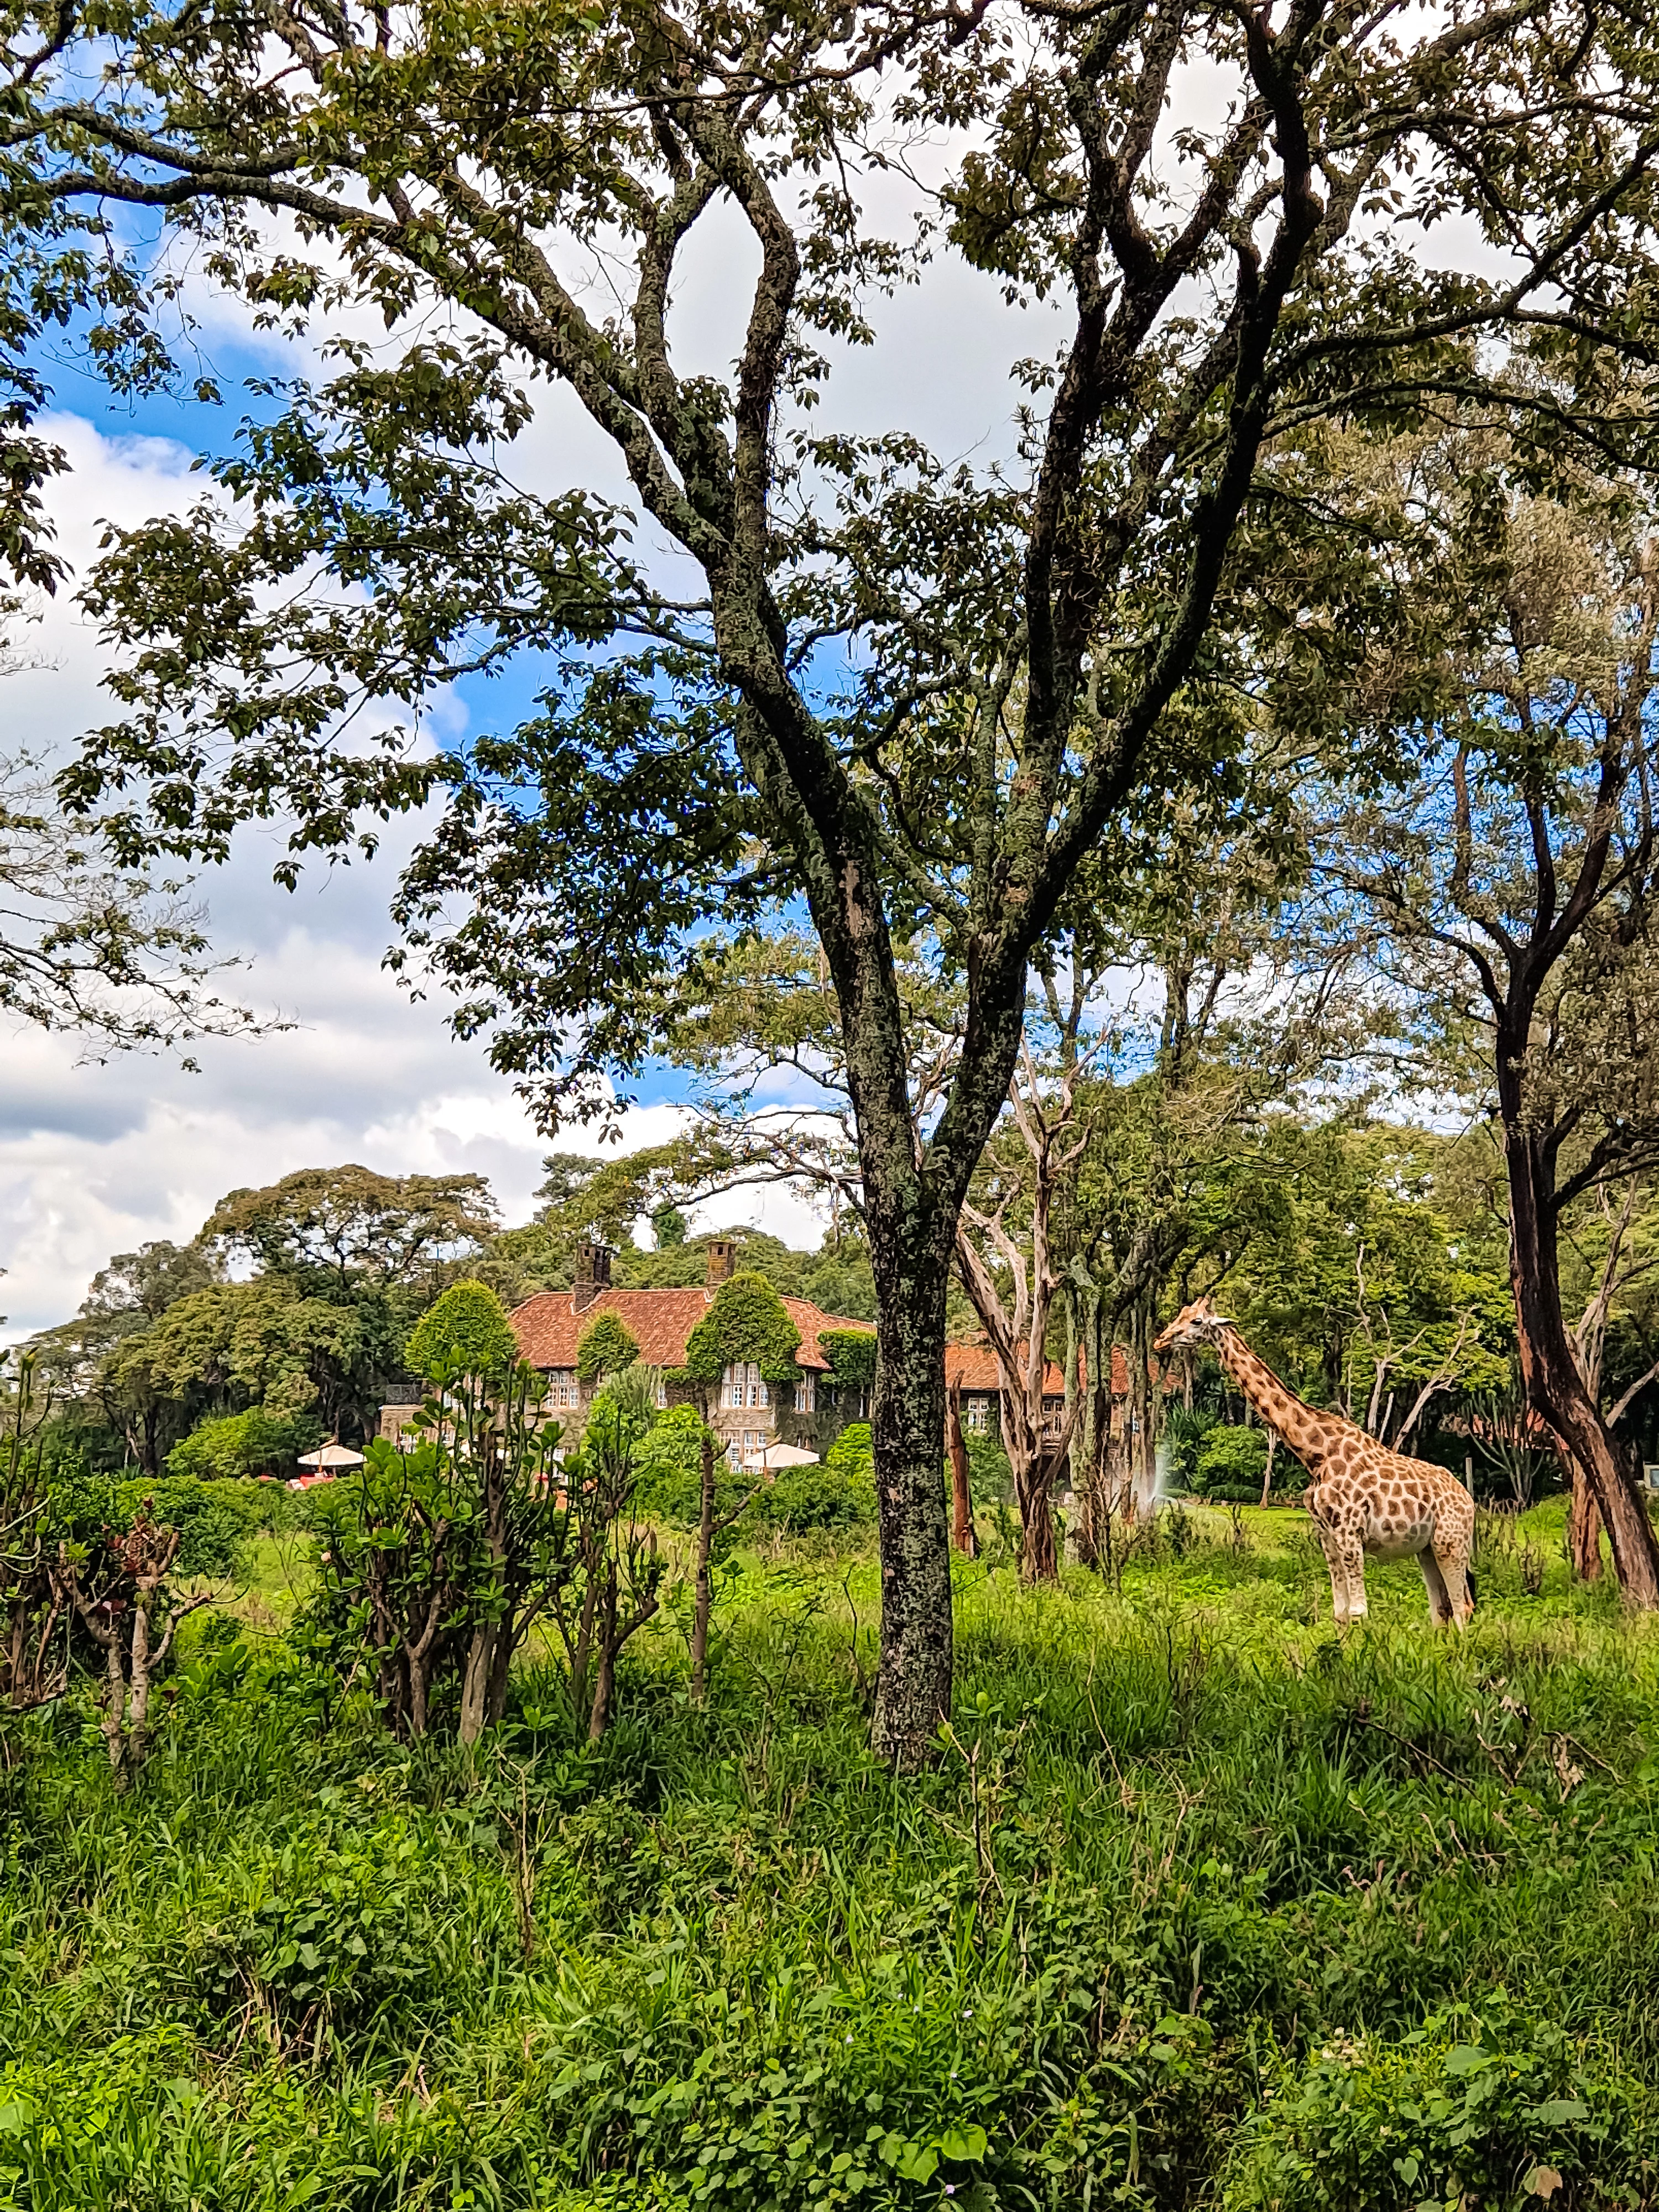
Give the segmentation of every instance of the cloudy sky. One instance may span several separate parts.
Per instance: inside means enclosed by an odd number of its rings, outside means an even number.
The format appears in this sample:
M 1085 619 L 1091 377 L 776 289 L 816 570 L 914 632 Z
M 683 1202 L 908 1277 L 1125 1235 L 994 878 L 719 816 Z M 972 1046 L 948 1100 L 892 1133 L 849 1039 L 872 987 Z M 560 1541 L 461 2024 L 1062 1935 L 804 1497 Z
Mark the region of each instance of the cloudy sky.
M 275 841 L 247 835 L 228 867 L 200 878 L 216 949 L 248 963 L 228 984 L 249 1006 L 295 1024 L 281 1035 L 197 1046 L 199 1073 L 147 1054 L 85 1065 L 74 1038 L 0 1028 L 0 1336 L 13 1339 L 71 1316 L 106 1258 L 152 1237 L 189 1238 L 222 1193 L 310 1165 L 357 1161 L 387 1172 L 478 1170 L 489 1176 L 508 1220 L 526 1217 L 547 1143 L 478 1046 L 449 1037 L 441 1000 L 413 1004 L 382 968 L 389 893 L 414 830 L 404 824 L 372 866 L 310 872 L 293 896 L 270 884 Z M 58 411 L 43 427 L 73 463 L 50 494 L 61 552 L 83 574 L 106 519 L 125 525 L 191 503 L 203 489 L 193 454 L 228 444 L 239 413 L 234 391 L 245 375 L 302 373 L 311 362 L 250 331 L 236 310 L 202 289 L 191 296 L 204 362 L 234 395 L 221 411 L 151 400 L 124 410 L 69 360 L 49 365 Z M 1052 333 L 1010 315 L 994 286 L 949 262 L 884 310 L 882 344 L 837 365 L 835 417 L 847 428 L 913 428 L 949 456 L 1005 452 L 1010 437 L 1009 359 L 1052 343 Z M 98 639 L 65 591 L 22 639 L 33 665 L 0 678 L 0 752 L 31 750 L 60 759 L 81 731 L 110 717 Z M 608 453 L 568 404 L 551 395 L 514 456 L 520 477 L 544 490 L 581 480 L 608 494 L 623 490 Z M 724 370 L 723 323 L 747 253 L 736 232 L 710 239 L 679 292 L 680 336 L 696 368 Z M 720 1218 L 754 1218 L 796 1241 L 817 1241 L 811 1210 L 790 1194 L 747 1194 L 718 1206 Z M 665 1080 L 627 1120 L 627 1142 L 655 1141 L 673 1126 L 672 1091 Z M 485 693 L 444 702 L 451 736 L 483 726 L 516 702 Z M 557 1141 L 580 1150 L 590 1141 L 574 1131 Z

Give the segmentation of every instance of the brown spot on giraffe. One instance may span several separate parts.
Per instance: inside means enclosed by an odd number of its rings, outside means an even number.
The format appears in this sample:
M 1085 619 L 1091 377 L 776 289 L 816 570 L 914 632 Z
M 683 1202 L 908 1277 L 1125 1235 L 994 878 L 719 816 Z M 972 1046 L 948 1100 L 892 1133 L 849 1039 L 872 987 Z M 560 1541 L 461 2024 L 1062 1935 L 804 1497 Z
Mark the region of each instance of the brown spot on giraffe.
M 1390 1451 L 1351 1423 L 1311 1408 L 1292 1395 L 1206 1297 L 1186 1307 L 1155 1340 L 1160 1356 L 1175 1348 L 1210 1348 L 1249 1402 L 1307 1468 L 1311 1479 L 1304 1499 L 1316 1526 L 1329 1567 L 1334 1616 L 1339 1625 L 1365 1618 L 1364 1555 L 1418 1558 L 1434 1625 L 1466 1626 L 1474 1603 L 1469 1570 L 1474 1526 L 1474 1502 L 1462 1484 L 1444 1469 Z

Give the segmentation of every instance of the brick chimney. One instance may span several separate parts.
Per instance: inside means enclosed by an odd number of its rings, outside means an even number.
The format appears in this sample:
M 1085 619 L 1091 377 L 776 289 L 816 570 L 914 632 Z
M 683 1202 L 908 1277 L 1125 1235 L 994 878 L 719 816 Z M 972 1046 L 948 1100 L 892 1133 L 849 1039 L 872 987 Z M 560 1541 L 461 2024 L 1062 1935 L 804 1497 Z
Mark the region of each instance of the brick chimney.
M 578 1314 L 591 1306 L 601 1291 L 610 1288 L 611 1251 L 602 1244 L 585 1243 L 577 1247 L 575 1257 L 575 1277 L 573 1291 L 573 1308 Z
M 731 1279 L 735 1271 L 736 1248 L 734 1240 L 727 1238 L 710 1239 L 707 1250 L 707 1287 L 712 1290 Z

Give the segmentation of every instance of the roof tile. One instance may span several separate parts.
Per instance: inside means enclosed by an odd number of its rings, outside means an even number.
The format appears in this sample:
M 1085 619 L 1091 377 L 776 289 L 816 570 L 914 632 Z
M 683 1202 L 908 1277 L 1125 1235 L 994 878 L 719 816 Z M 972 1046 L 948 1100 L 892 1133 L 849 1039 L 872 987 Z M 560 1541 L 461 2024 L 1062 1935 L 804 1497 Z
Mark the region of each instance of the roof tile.
M 994 1392 L 1001 1389 L 995 1355 L 989 1344 L 950 1342 L 945 1346 L 945 1376 L 947 1389 L 960 1376 L 963 1389 L 971 1391 Z M 1114 1397 L 1127 1397 L 1128 1390 L 1128 1365 L 1122 1347 L 1115 1344 L 1112 1349 L 1111 1392 Z M 1059 1364 L 1050 1361 L 1046 1364 L 1043 1387 L 1046 1395 L 1060 1395 L 1064 1390 L 1063 1370 Z M 1083 1370 L 1079 1354 L 1079 1373 Z
M 689 1335 L 707 1312 L 713 1294 L 701 1285 L 684 1287 L 602 1290 L 590 1304 L 577 1311 L 570 1291 L 542 1292 L 524 1302 L 509 1316 L 524 1357 L 536 1369 L 574 1370 L 580 1336 L 598 1312 L 614 1311 L 639 1344 L 641 1358 L 652 1366 L 672 1368 L 684 1365 Z M 817 1342 L 821 1329 L 852 1329 L 874 1333 L 868 1322 L 826 1314 L 810 1301 L 785 1296 L 781 1302 L 802 1338 L 796 1361 L 802 1368 L 828 1372 L 830 1362 Z

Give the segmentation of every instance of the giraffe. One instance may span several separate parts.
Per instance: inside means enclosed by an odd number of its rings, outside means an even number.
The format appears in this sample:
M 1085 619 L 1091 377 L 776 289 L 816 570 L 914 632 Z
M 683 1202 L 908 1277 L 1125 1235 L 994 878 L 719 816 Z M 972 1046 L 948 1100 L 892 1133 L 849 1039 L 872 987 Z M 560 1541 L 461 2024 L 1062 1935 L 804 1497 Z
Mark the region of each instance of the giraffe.
M 1153 1348 L 1161 1356 L 1172 1349 L 1209 1347 L 1256 1413 L 1306 1468 L 1312 1478 L 1304 1496 L 1329 1567 L 1335 1620 L 1339 1626 L 1366 1617 L 1364 1555 L 1419 1559 L 1434 1625 L 1465 1626 L 1474 1608 L 1474 1580 L 1469 1570 L 1474 1519 L 1473 1501 L 1461 1482 L 1442 1468 L 1390 1451 L 1340 1415 L 1312 1408 L 1295 1395 L 1246 1344 L 1231 1321 L 1217 1313 L 1208 1297 L 1186 1307 L 1156 1340 Z

